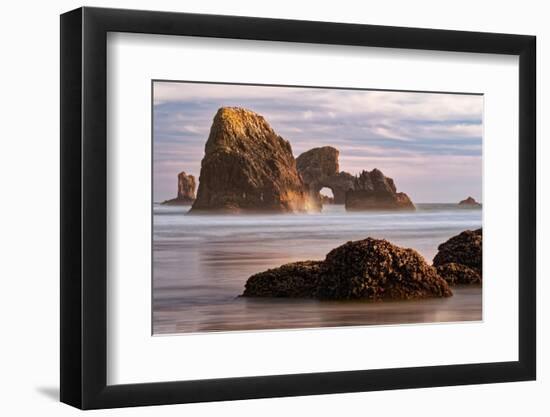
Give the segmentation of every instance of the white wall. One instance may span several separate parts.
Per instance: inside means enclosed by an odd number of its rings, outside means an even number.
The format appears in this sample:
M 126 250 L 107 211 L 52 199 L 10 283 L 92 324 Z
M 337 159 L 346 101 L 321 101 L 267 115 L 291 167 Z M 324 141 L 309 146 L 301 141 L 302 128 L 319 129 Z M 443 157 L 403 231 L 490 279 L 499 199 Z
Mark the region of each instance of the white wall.
M 58 249 L 59 171 L 58 141 L 59 133 L 59 14 L 82 5 L 76 1 L 62 0 L 54 3 L 33 1 L 3 3 L 0 27 L 2 87 L 0 91 L 1 120 L 0 141 L 0 187 L 2 199 L 0 206 L 0 315 L 2 334 L 0 362 L 0 409 L 4 415 L 25 415 L 34 412 L 49 415 L 74 415 L 77 411 L 57 402 L 58 384 L 58 293 L 59 253 Z M 374 2 L 344 1 L 317 2 L 239 0 L 225 1 L 205 0 L 190 2 L 160 0 L 88 1 L 86 5 L 319 20 L 530 34 L 538 36 L 538 67 L 539 169 L 539 212 L 550 210 L 549 191 L 542 193 L 544 180 L 548 180 L 550 168 L 539 166 L 550 157 L 549 147 L 540 140 L 549 134 L 549 123 L 541 117 L 550 97 L 550 85 L 542 73 L 549 74 L 550 33 L 545 2 L 532 0 L 514 1 L 398 1 Z M 542 259 L 539 263 L 539 377 L 537 382 L 308 397 L 102 411 L 94 415 L 189 415 L 297 415 L 372 414 L 439 416 L 490 415 L 548 415 L 550 408 L 546 397 L 550 391 L 550 368 L 548 359 L 550 328 L 546 322 L 550 312 L 549 304 L 544 302 L 550 288 L 548 281 L 549 268 Z M 550 250 L 548 222 L 539 216 L 539 260 Z

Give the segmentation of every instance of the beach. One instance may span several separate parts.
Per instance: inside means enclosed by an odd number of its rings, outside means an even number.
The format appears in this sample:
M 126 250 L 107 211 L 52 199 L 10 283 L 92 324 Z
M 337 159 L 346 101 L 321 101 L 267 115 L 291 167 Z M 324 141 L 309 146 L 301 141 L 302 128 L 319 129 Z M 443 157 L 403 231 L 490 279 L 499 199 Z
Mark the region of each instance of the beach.
M 258 299 L 241 297 L 247 278 L 256 273 L 290 262 L 305 260 L 321 260 L 332 249 L 348 241 L 370 237 L 386 239 L 397 245 L 415 249 L 430 263 L 437 251 L 437 246 L 451 237 L 467 229 L 476 229 L 482 226 L 482 211 L 478 209 L 464 209 L 455 204 L 417 204 L 417 210 L 408 212 L 346 212 L 343 205 L 325 205 L 321 213 L 273 215 L 187 215 L 190 206 L 164 206 L 155 204 L 153 208 L 153 334 L 169 334 L 243 330 L 293 329 L 327 327 L 473 321 L 482 319 L 482 288 L 478 285 L 454 287 L 452 297 L 405 301 L 323 301 L 304 299 Z

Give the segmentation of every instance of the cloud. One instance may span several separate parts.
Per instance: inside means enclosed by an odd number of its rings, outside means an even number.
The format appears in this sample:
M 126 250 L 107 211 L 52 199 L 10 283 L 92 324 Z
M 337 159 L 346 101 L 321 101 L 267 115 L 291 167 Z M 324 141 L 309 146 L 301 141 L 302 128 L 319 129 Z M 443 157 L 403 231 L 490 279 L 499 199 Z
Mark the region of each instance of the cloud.
M 175 179 L 178 172 L 184 170 L 198 177 L 205 144 L 213 118 L 218 108 L 224 106 L 246 107 L 263 115 L 276 131 L 291 142 L 295 156 L 313 147 L 331 145 L 339 148 L 341 169 L 354 173 L 375 167 L 395 177 L 398 188 L 414 196 L 422 196 L 423 201 L 454 201 L 463 197 L 462 193 L 468 188 L 468 193 L 481 198 L 481 173 L 483 96 L 475 95 L 280 87 L 193 83 L 154 82 L 154 189 L 156 201 L 172 197 Z M 437 177 L 437 181 L 428 181 L 430 176 Z

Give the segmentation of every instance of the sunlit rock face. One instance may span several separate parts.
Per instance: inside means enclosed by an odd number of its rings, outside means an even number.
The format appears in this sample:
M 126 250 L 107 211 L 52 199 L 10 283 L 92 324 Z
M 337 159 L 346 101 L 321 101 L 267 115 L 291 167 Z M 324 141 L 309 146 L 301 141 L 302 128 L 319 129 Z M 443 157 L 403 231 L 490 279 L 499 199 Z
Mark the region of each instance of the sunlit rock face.
M 275 133 L 263 116 L 246 109 L 235 107 L 222 107 L 216 113 L 205 148 L 205 154 L 202 160 L 197 197 L 190 212 L 195 213 L 216 211 L 230 213 L 279 212 L 303 212 L 310 209 L 307 189 L 298 172 L 290 143 Z

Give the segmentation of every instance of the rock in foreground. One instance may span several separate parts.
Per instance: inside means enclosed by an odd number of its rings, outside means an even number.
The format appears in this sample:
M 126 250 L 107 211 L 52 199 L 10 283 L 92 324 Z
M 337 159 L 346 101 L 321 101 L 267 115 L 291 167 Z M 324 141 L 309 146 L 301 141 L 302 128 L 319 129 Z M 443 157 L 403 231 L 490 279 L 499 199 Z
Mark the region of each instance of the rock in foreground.
M 224 107 L 219 109 L 214 118 L 205 148 L 205 154 L 202 161 L 197 196 L 190 212 L 215 211 L 234 213 L 243 212 L 293 212 L 306 211 L 308 207 L 307 190 L 297 170 L 290 143 L 277 135 L 263 117 L 249 110 L 233 107 Z
M 433 264 L 438 270 L 441 276 L 445 279 L 452 285 L 457 284 L 482 283 L 482 229 L 478 229 L 473 231 L 469 230 L 463 232 L 451 238 L 447 241 L 438 246 L 438 252 L 433 260 Z
M 452 296 L 452 292 L 445 281 L 439 276 L 434 268 L 427 264 L 422 256 L 414 250 L 402 248 L 392 244 L 386 240 L 368 238 L 363 240 L 348 242 L 328 253 L 324 262 L 323 271 L 318 290 L 318 297 L 326 299 L 405 299 Z
M 354 185 L 354 189 L 347 191 L 345 201 L 346 210 L 352 211 L 371 210 L 415 210 L 415 206 L 407 195 L 401 192 L 397 192 L 395 184 L 392 178 L 386 177 L 378 168 L 371 171 L 363 171 L 355 180 Z
M 440 266 L 437 266 L 436 269 L 439 275 L 446 280 L 448 284 L 452 286 L 459 284 L 481 284 L 481 274 L 477 271 L 467 266 L 461 264 L 455 263 L 447 263 Z
M 482 228 L 475 230 L 466 230 L 444 242 L 438 246 L 438 252 L 433 260 L 433 265 L 437 267 L 451 262 L 467 266 L 479 272 L 482 270 Z
M 268 270 L 251 276 L 247 281 L 243 296 L 266 297 L 310 298 L 315 296 L 322 262 L 320 261 L 305 261 L 286 264 L 280 267 Z
M 360 299 L 378 300 L 383 299 L 408 299 L 432 297 L 447 297 L 452 295 L 449 286 L 425 260 L 415 250 L 400 248 L 385 240 L 368 238 L 360 241 L 348 242 L 328 253 L 324 261 L 308 261 L 289 264 L 254 275 L 247 281 L 243 295 L 253 297 L 297 297 L 339 300 Z
M 189 205 L 193 203 L 195 199 L 195 193 L 196 183 L 194 175 L 188 175 L 183 171 L 178 174 L 178 184 L 177 197 L 173 199 L 165 201 L 161 204 L 170 205 Z

